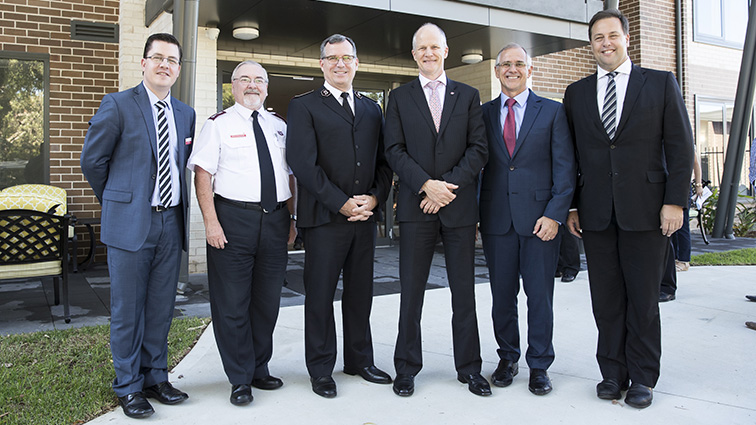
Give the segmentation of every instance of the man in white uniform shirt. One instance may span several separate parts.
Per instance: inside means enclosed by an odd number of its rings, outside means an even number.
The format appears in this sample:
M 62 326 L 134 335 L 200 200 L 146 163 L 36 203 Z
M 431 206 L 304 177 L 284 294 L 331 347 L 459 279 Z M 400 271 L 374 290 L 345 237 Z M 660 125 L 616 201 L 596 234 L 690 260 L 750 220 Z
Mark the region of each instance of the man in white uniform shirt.
M 210 117 L 203 127 L 188 165 L 195 173 L 195 186 L 206 230 L 208 270 L 211 310 L 215 334 L 224 369 L 232 385 L 231 404 L 244 405 L 252 401 L 251 386 L 270 391 L 283 386 L 281 379 L 271 376 L 267 366 L 272 354 L 272 336 L 279 309 L 281 288 L 285 278 L 287 259 L 287 241 L 293 240 L 294 226 L 290 218 L 293 211 L 292 183 L 285 152 L 286 123 L 281 118 L 265 110 L 264 103 L 267 96 L 268 80 L 267 72 L 256 62 L 246 60 L 237 66 L 232 75 L 232 90 L 236 103 L 231 107 Z

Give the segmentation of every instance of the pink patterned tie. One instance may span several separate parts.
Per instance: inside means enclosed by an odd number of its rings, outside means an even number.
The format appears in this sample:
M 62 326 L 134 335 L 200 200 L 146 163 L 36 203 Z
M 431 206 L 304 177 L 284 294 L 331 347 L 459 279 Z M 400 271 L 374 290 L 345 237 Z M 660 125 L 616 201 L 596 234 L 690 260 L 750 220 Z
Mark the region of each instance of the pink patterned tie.
M 503 128 L 503 136 L 508 152 L 512 157 L 516 142 L 516 129 L 515 114 L 513 108 L 516 101 L 514 98 L 510 98 L 505 102 L 508 109 L 507 114 Z
M 435 126 L 438 133 L 440 127 L 440 123 L 442 110 L 439 96 L 436 90 L 441 83 L 440 81 L 431 81 L 425 85 L 427 86 L 425 87 L 430 88 L 431 92 L 429 98 L 429 106 Z

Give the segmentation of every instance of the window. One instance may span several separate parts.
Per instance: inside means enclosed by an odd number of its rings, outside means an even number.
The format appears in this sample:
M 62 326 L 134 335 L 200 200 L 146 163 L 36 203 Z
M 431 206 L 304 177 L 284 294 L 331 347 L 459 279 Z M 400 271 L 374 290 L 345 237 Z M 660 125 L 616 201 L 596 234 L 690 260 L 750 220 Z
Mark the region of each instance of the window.
M 0 189 L 15 185 L 27 183 L 49 183 L 49 152 L 47 118 L 48 109 L 49 59 L 47 55 L 39 54 L 6 52 L 0 51 Z
M 694 0 L 694 41 L 743 49 L 749 11 L 750 0 Z

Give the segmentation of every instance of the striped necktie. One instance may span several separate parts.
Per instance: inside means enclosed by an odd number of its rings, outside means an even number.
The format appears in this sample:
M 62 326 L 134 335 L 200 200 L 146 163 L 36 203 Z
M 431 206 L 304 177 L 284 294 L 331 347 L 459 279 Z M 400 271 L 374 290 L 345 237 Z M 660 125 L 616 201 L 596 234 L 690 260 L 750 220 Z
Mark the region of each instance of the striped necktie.
M 163 207 L 171 207 L 172 195 L 171 174 L 169 148 L 170 150 L 169 131 L 165 109 L 168 104 L 162 100 L 154 104 L 157 108 L 158 128 L 158 179 L 160 203 Z
M 601 119 L 606 132 L 610 139 L 614 138 L 616 130 L 616 113 L 617 105 L 616 84 L 614 79 L 618 72 L 614 71 L 607 74 L 608 80 Z

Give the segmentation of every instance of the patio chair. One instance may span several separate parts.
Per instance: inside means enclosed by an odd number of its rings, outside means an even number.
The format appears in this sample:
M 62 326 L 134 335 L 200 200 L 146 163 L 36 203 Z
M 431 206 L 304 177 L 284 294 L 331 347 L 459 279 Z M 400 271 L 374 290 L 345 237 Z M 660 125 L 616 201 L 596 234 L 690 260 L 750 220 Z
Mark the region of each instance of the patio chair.
M 30 278 L 53 277 L 54 299 L 55 305 L 59 305 L 62 297 L 64 310 L 64 321 L 70 323 L 70 313 L 68 279 L 68 246 L 71 216 L 67 214 L 58 214 L 61 204 L 49 198 L 27 195 L 0 192 L 0 281 L 9 280 L 26 280 Z

